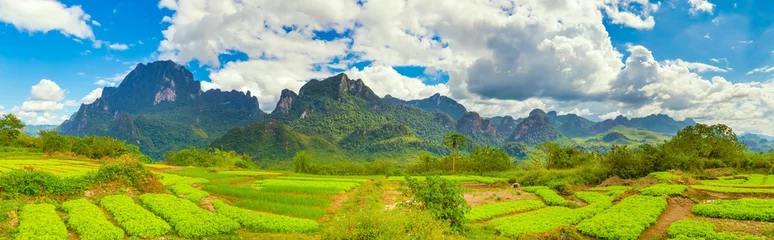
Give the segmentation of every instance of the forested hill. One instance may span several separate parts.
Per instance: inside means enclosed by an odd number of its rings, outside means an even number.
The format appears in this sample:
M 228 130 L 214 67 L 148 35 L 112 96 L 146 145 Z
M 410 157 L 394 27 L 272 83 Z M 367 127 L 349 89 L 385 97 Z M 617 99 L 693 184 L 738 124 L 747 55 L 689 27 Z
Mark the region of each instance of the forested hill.
M 283 90 L 274 111 L 268 114 L 261 111 L 256 97 L 247 92 L 211 90 L 202 92 L 200 84 L 187 69 L 170 61 L 160 61 L 148 64 L 140 64 L 130 72 L 119 86 L 104 88 L 102 96 L 93 103 L 84 105 L 57 129 L 60 133 L 72 135 L 108 135 L 140 146 L 142 151 L 158 159 L 164 152 L 193 146 L 200 147 L 215 146 L 231 150 L 243 151 L 258 159 L 286 158 L 296 151 L 323 145 L 326 153 L 342 153 L 350 157 L 370 159 L 384 157 L 397 158 L 423 151 L 438 153 L 447 151 L 442 145 L 442 138 L 446 133 L 459 132 L 467 136 L 477 145 L 507 146 L 509 142 L 521 142 L 531 146 L 546 141 L 555 141 L 572 144 L 579 138 L 590 138 L 610 131 L 618 126 L 669 136 L 685 126 L 695 124 L 693 120 L 677 121 L 663 114 L 631 119 L 620 116 L 613 120 L 594 122 L 574 114 L 559 114 L 538 109 L 523 119 L 507 116 L 488 118 L 477 113 L 468 111 L 466 107 L 449 97 L 436 94 L 425 99 L 405 100 L 389 96 L 379 97 L 361 80 L 341 74 L 320 80 L 310 80 L 296 92 L 289 89 Z M 257 124 L 266 120 L 273 120 L 273 126 Z M 246 142 L 247 137 L 240 135 L 261 136 Z M 266 148 L 258 146 L 288 146 L 281 148 Z M 226 139 L 218 139 L 227 134 Z

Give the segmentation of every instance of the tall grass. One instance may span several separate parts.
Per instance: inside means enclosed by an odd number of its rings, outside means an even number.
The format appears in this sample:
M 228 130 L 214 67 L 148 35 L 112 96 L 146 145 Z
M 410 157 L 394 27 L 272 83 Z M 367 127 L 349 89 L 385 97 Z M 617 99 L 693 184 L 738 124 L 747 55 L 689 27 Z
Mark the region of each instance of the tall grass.
M 250 209 L 290 216 L 311 219 L 318 219 L 322 218 L 325 214 L 325 210 L 321 208 L 312 207 L 278 203 L 265 201 L 256 200 L 252 200 L 244 199 L 246 200 L 241 200 L 235 203 L 236 206 Z
M 216 194 L 240 198 L 241 199 L 248 199 L 274 203 L 293 205 L 319 207 L 326 207 L 332 204 L 330 200 L 318 197 L 308 196 L 288 195 L 279 193 L 263 192 L 249 187 L 237 186 L 204 186 L 202 189 Z

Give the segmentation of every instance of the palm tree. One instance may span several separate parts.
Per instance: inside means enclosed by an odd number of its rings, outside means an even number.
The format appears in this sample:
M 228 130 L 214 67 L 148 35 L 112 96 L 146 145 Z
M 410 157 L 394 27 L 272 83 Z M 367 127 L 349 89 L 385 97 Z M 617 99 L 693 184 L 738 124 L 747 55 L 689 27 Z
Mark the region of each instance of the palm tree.
M 447 133 L 443 141 L 444 145 L 448 147 L 452 152 L 453 167 L 452 171 L 456 173 L 456 167 L 457 149 L 462 146 L 466 145 L 469 141 L 467 137 L 464 134 L 460 133 Z

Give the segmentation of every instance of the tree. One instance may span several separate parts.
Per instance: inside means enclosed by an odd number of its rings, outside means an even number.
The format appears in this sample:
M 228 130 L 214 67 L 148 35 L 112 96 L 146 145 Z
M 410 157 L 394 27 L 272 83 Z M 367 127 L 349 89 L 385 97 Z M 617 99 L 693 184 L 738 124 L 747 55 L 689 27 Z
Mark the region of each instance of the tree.
M 447 133 L 443 141 L 444 145 L 448 147 L 452 152 L 452 171 L 456 173 L 456 161 L 458 153 L 457 149 L 467 144 L 469 140 L 464 134 L 460 133 Z
M 435 218 L 440 220 L 449 221 L 452 228 L 459 229 L 463 227 L 465 223 L 464 215 L 468 212 L 470 208 L 464 197 L 464 192 L 461 183 L 435 176 L 428 176 L 425 181 L 418 180 L 407 176 L 404 184 L 401 189 L 403 195 L 412 198 L 413 201 L 408 202 L 409 206 L 414 206 L 420 209 L 429 211 Z
M 301 151 L 296 153 L 294 157 L 293 162 L 294 172 L 299 173 L 309 173 L 311 170 L 311 165 L 312 159 L 310 155 L 305 151 Z
M 494 171 L 504 171 L 510 169 L 513 165 L 509 156 L 506 152 L 500 149 L 489 146 L 480 147 L 479 146 L 474 148 L 470 156 L 474 169 L 480 173 Z
M 694 126 L 688 126 L 681 130 L 670 140 L 664 144 L 667 152 L 671 155 L 681 156 L 678 166 L 683 169 L 703 169 L 706 161 L 723 161 L 727 164 L 731 161 L 742 157 L 746 147 L 743 143 L 739 141 L 736 135 L 730 127 L 722 124 L 710 125 L 698 124 Z
M 0 120 L 0 139 L 2 142 L 9 143 L 13 140 L 20 136 L 25 126 L 23 122 L 13 114 L 5 114 Z

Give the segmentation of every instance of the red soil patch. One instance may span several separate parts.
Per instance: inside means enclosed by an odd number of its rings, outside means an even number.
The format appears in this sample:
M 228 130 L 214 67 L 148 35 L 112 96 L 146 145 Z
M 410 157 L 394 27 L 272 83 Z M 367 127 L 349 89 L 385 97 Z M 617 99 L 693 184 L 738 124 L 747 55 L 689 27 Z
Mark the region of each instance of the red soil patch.
M 672 223 L 692 215 L 691 213 L 691 209 L 695 204 L 692 200 L 680 197 L 668 197 L 668 204 L 666 210 L 661 214 L 656 223 L 648 228 L 639 238 L 640 240 L 657 239 L 664 239 L 667 230 Z

